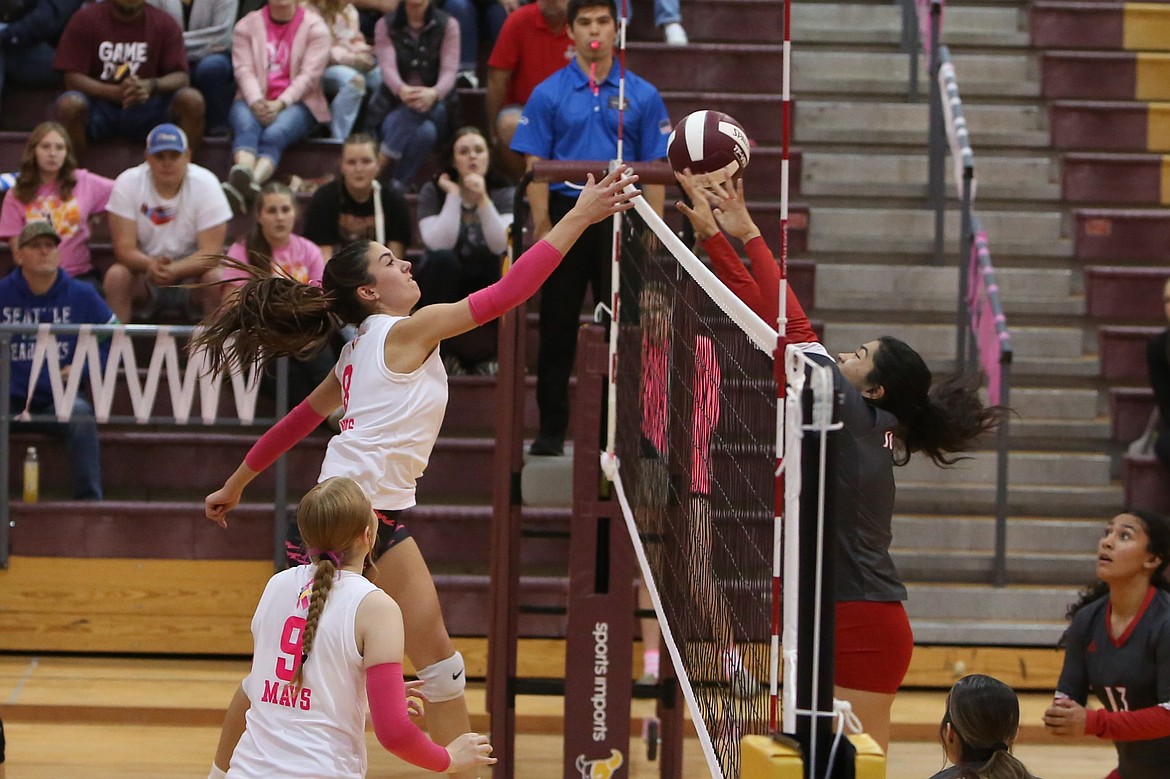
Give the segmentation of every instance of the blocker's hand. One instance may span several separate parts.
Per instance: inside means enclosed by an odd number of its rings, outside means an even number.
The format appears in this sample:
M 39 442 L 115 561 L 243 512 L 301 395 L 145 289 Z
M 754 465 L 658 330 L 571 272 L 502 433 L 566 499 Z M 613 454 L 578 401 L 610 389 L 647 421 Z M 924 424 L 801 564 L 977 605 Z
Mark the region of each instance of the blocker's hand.
M 713 214 L 720 227 L 744 243 L 760 235 L 760 231 L 752 219 L 747 209 L 742 178 L 735 182 L 734 188 L 716 183 L 709 186 L 712 197 Z
M 639 179 L 626 164 L 621 164 L 599 181 L 595 181 L 593 174 L 588 174 L 586 185 L 582 190 L 572 211 L 584 218 L 591 224 L 599 222 L 613 214 L 633 208 L 633 198 L 641 194 L 637 189 L 625 190 Z
M 710 201 L 712 196 L 697 180 L 688 167 L 681 173 L 675 173 L 676 178 L 683 190 L 691 201 L 691 207 L 682 201 L 676 201 L 676 208 L 687 217 L 691 224 L 699 241 L 705 241 L 712 237 L 720 231 L 712 210 Z

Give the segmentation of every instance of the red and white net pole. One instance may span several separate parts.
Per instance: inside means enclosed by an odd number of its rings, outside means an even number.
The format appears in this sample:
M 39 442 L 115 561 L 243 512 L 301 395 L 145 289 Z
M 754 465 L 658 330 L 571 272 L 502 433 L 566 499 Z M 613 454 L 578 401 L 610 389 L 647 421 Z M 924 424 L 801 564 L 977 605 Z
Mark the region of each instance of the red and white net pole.
M 770 668 L 770 696 L 769 727 L 774 732 L 778 725 L 780 657 L 781 644 L 795 646 L 795 613 L 786 608 L 783 614 L 785 635 L 781 637 L 782 569 L 782 548 L 784 504 L 784 413 L 786 393 L 786 371 L 787 281 L 791 112 L 791 0 L 783 0 L 782 145 L 780 203 L 780 236 L 777 337 L 774 355 L 774 376 L 777 388 L 776 467 L 772 587 L 772 626 Z M 784 733 L 795 732 L 795 685 L 785 684 L 784 689 Z
M 614 460 L 616 435 L 617 389 L 616 385 L 619 307 L 620 303 L 620 276 L 622 213 L 613 215 L 610 313 L 611 319 L 609 331 L 609 358 L 606 454 L 605 460 L 612 467 L 616 467 Z M 618 64 L 619 68 L 617 130 L 615 166 L 624 162 L 624 125 L 626 58 L 626 40 L 628 9 L 627 0 L 622 0 L 620 17 L 618 21 Z

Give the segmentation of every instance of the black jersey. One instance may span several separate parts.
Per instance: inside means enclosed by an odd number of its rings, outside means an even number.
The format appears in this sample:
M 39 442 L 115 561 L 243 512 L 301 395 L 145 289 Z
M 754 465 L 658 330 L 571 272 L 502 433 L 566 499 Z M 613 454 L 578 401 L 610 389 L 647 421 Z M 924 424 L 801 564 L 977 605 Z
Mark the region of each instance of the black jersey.
M 1090 690 L 1108 711 L 1135 711 L 1155 706 L 1170 707 L 1170 593 L 1151 587 L 1151 594 L 1125 633 L 1116 641 L 1110 636 L 1108 626 L 1108 595 L 1083 607 L 1076 613 L 1066 634 L 1066 654 L 1057 690 L 1084 706 Z M 1119 757 L 1118 770 L 1123 779 L 1165 779 L 1170 776 L 1170 737 L 1136 741 L 1114 741 Z
M 890 554 L 895 491 L 893 456 L 893 431 L 898 421 L 892 414 L 868 403 L 855 388 L 844 379 L 834 359 L 814 352 L 807 355 L 821 365 L 831 365 L 835 374 L 835 384 L 844 394 L 842 417 L 846 434 L 839 439 L 836 487 L 838 538 L 835 584 L 837 601 L 906 601 L 907 594 Z

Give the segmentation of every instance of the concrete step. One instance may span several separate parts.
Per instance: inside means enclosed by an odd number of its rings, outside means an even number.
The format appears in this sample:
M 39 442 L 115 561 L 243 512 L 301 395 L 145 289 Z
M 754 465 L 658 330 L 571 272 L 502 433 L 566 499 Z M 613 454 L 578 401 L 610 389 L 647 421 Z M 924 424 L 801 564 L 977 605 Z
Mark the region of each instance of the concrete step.
M 1070 486 L 1110 486 L 1110 457 L 1104 454 L 1059 452 L 1012 451 L 1009 456 L 1010 480 L 1011 485 Z M 906 483 L 966 486 L 995 485 L 997 458 L 995 451 L 976 451 L 952 466 L 944 468 L 937 467 L 926 457 L 913 457 L 907 465 L 896 470 L 899 483 Z
M 1066 387 L 1042 388 L 1017 387 L 1011 390 L 1011 406 L 1023 419 L 1065 419 L 1072 420 L 1095 419 L 1099 412 L 1100 394 L 1094 389 L 1083 389 Z
M 958 290 L 958 270 L 951 267 L 867 265 L 826 262 L 817 265 L 817 316 L 826 316 L 833 311 L 889 311 L 889 299 L 896 295 L 899 310 L 904 312 L 931 313 L 953 317 Z M 1073 275 L 1069 269 L 1005 268 L 996 270 L 1001 298 L 1009 318 L 1015 313 L 1025 314 L 1084 315 L 1084 299 L 1072 293 Z
M 817 142 L 832 143 L 906 144 L 914 146 L 925 154 L 928 124 L 926 104 L 898 102 L 868 102 L 860 100 L 800 100 L 795 115 L 795 139 L 804 146 Z M 964 106 L 972 141 L 980 151 L 995 148 L 1048 148 L 1047 113 L 1043 106 L 1032 104 L 1011 105 L 970 103 Z
M 996 574 L 994 553 L 990 550 L 972 551 L 946 549 L 896 550 L 891 553 L 903 581 L 986 584 L 993 581 Z M 1009 584 L 1035 584 L 1083 586 L 1095 577 L 1095 559 L 1091 554 L 1009 553 L 1005 556 L 1005 581 Z
M 937 324 L 887 323 L 883 324 L 830 322 L 826 324 L 826 346 L 831 352 L 850 351 L 880 335 L 891 335 L 908 343 L 925 358 L 953 358 L 955 351 L 955 325 Z M 1011 330 L 1013 348 L 1017 356 L 1072 359 L 1081 357 L 1084 352 L 1082 331 L 1080 327 L 1040 326 L 1019 327 L 1013 326 Z
M 901 52 L 843 51 L 839 49 L 812 49 L 796 47 L 793 52 L 792 84 L 796 97 L 811 93 L 862 93 L 868 95 L 906 95 L 910 68 L 908 56 Z M 979 96 L 1010 97 L 1037 97 L 1040 93 L 1039 70 L 1033 58 L 1021 53 L 979 54 L 964 53 L 955 55 L 955 66 L 961 92 L 964 98 Z M 929 87 L 929 80 L 920 77 L 919 89 L 925 95 Z
M 934 212 L 926 209 L 833 207 L 817 205 L 810 221 L 809 232 L 809 251 L 839 254 L 855 252 L 857 257 L 880 259 L 885 254 L 899 255 L 897 262 L 932 254 L 934 243 Z M 992 256 L 1067 258 L 1073 255 L 1073 242 L 1063 234 L 1064 214 L 1053 211 L 981 211 L 979 215 L 985 230 L 989 233 Z M 947 247 L 957 246 L 960 216 L 957 210 L 947 211 L 944 227 Z
M 811 151 L 803 154 L 802 194 L 830 196 L 868 196 L 877 191 L 888 197 L 927 198 L 927 156 L 922 150 L 903 154 L 876 153 L 870 154 Z M 1060 198 L 1060 165 L 1047 156 L 980 156 L 976 157 L 977 194 L 979 199 L 1028 200 L 1056 201 Z M 953 166 L 946 165 L 948 194 L 955 192 Z
M 907 608 L 917 643 L 963 643 L 997 645 L 1055 645 L 1067 625 L 1064 615 L 1068 607 L 1077 597 L 1077 588 L 1015 585 L 1003 588 L 979 585 L 910 584 Z
M 864 3 L 801 3 L 792 8 L 793 39 L 809 43 L 856 44 L 901 44 L 902 10 L 895 4 L 883 5 Z M 1026 47 L 1029 39 L 1024 22 L 1025 16 L 1020 9 L 1012 7 L 964 7 L 948 6 L 946 10 L 946 41 L 953 48 L 959 46 Z
M 1009 515 L 1023 515 L 1097 518 L 1114 515 L 1125 499 L 1121 485 L 1033 485 L 1009 481 L 1008 509 Z M 995 509 L 995 486 L 993 481 L 977 484 L 950 483 L 944 484 L 914 482 L 903 476 L 898 482 L 897 505 L 899 511 L 909 513 L 990 513 Z
M 902 552 L 921 551 L 990 552 L 994 550 L 995 518 L 990 516 L 942 516 L 896 515 L 893 520 L 894 548 Z M 1010 516 L 1007 527 L 1007 550 L 1009 555 L 1044 554 L 1080 555 L 1089 559 L 1094 557 L 1097 541 L 1108 518 L 1080 519 Z

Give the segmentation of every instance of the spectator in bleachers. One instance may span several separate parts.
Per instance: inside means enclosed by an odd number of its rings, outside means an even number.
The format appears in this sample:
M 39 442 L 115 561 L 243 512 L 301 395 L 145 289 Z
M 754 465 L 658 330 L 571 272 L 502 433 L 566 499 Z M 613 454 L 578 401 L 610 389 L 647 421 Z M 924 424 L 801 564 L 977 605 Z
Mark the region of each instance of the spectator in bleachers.
M 379 163 L 380 173 L 388 167 L 391 182 L 404 189 L 412 182 L 418 169 L 439 141 L 448 136 L 457 108 L 457 94 L 454 88 L 459 62 L 460 28 L 454 17 L 439 9 L 429 0 L 403 0 L 396 11 L 383 17 L 376 27 L 375 48 L 384 83 L 370 106 L 367 127 L 379 129 L 381 141 Z
M 226 255 L 242 265 L 249 265 L 272 275 L 280 275 L 304 283 L 321 284 L 325 261 L 321 251 L 316 244 L 294 232 L 297 216 L 295 195 L 285 184 L 269 181 L 262 189 L 254 208 L 255 224 L 246 235 L 230 247 Z M 314 355 L 289 360 L 288 386 L 290 407 L 299 404 L 323 380 L 335 363 L 336 355 L 326 347 Z M 229 289 L 225 300 L 252 276 L 244 269 L 228 265 L 222 269 L 222 277 Z
M 151 130 L 146 146 L 145 162 L 121 173 L 116 180 L 107 207 L 116 264 L 107 271 L 103 283 L 106 299 L 121 322 L 140 321 L 150 321 L 165 309 L 180 308 L 180 313 L 196 318 L 215 309 L 219 301 L 218 287 L 190 290 L 180 285 L 217 280 L 217 257 L 222 253 L 231 210 L 216 178 L 209 170 L 190 162 L 191 150 L 182 129 L 165 123 Z
M 420 191 L 418 206 L 419 232 L 427 251 L 414 271 L 422 292 L 419 305 L 455 302 L 500 279 L 502 254 L 507 249 L 507 232 L 512 220 L 514 187 L 495 177 L 490 168 L 490 156 L 486 138 L 477 127 L 464 127 L 456 132 L 448 165 L 435 181 L 426 183 Z M 449 374 L 471 373 L 495 375 L 495 339 L 462 339 L 458 337 L 444 343 L 444 361 Z
M 662 29 L 665 43 L 670 46 L 683 46 L 688 44 L 689 40 L 685 30 L 681 23 L 681 13 L 680 0 L 654 0 L 654 21 L 656 26 Z M 632 20 L 633 12 L 632 2 L 628 2 L 624 9 L 629 11 L 628 22 Z M 624 13 L 619 0 L 619 14 Z
M 191 85 L 202 94 L 205 104 L 205 134 L 219 136 L 228 133 L 228 113 L 233 100 L 235 89 L 231 55 L 232 36 L 237 12 L 238 0 L 150 0 L 151 4 L 169 14 L 182 29 L 188 61 Z
M 53 69 L 55 48 L 70 17 L 82 5 L 82 0 L 10 0 L 0 4 L 0 94 L 7 82 L 39 87 L 61 87 L 62 76 Z
M 77 167 L 65 128 L 54 122 L 43 122 L 33 129 L 23 152 L 15 186 L 6 196 L 0 209 L 0 238 L 8 239 L 18 235 L 27 222 L 41 220 L 51 223 L 60 241 L 60 267 L 72 277 L 101 289 L 100 275 L 92 265 L 90 247 L 90 217 L 105 212 L 108 199 L 114 184 L 112 180 Z
M 233 165 L 224 188 L 236 213 L 246 213 L 259 191 L 259 187 L 273 175 L 286 148 L 310 135 L 320 124 L 330 122 L 330 112 L 322 87 L 322 77 L 329 59 L 331 38 L 328 26 L 315 10 L 298 5 L 297 0 L 269 0 L 265 7 L 244 17 L 235 27 L 232 59 L 239 93 L 230 111 L 230 121 L 233 131 Z
M 59 238 L 47 221 L 34 221 L 26 224 L 14 242 L 13 255 L 17 268 L 0 282 L 0 321 L 16 324 L 67 322 L 74 324 L 113 324 L 117 321 L 109 308 L 92 286 L 76 280 L 60 269 Z M 74 401 L 69 422 L 13 422 L 11 430 L 46 433 L 63 439 L 67 448 L 72 476 L 72 497 L 78 500 L 100 500 L 102 496 L 100 454 L 96 423 L 92 407 L 80 391 Z M 34 385 L 30 383 L 36 335 L 14 337 L 12 346 L 10 400 L 10 413 L 53 414 L 55 407 L 48 366 L 42 367 Z M 72 362 L 77 336 L 59 335 L 59 363 L 63 369 Z
M 383 187 L 376 179 L 378 167 L 377 142 L 366 134 L 356 134 L 347 138 L 342 148 L 340 167 L 341 176 L 317 189 L 310 202 L 305 219 L 305 237 L 317 244 L 327 261 L 343 244 L 356 240 L 373 240 L 386 246 L 398 257 L 404 257 L 411 240 L 411 215 L 404 197 L 392 187 Z
M 525 104 L 535 87 L 574 58 L 576 50 L 568 33 L 566 11 L 569 0 L 537 0 L 510 13 L 501 31 L 488 61 L 486 107 L 488 136 L 500 167 L 509 175 L 517 179 L 523 174 L 525 167 L 523 156 L 511 150 L 510 145 Z
M 76 156 L 83 157 L 88 138 L 97 141 L 117 137 L 143 139 L 158 124 L 173 120 L 184 130 L 194 150 L 202 144 L 204 125 L 204 101 L 199 92 L 189 86 L 188 65 L 180 27 L 166 13 L 146 4 L 144 0 L 110 0 L 81 8 L 72 16 L 63 33 L 54 58 L 54 68 L 63 72 L 66 90 L 57 100 L 58 117 L 69 133 Z
M 613 0 L 570 0 L 567 12 L 568 29 L 575 46 L 575 59 L 537 86 L 528 101 L 512 143 L 512 150 L 526 155 L 529 166 L 540 160 L 610 160 L 615 158 L 618 120 L 619 72 L 614 56 L 617 11 Z M 568 385 L 575 354 L 578 321 L 587 289 L 591 289 L 596 302 L 610 299 L 609 259 L 612 249 L 612 222 L 606 221 L 591 225 L 544 284 L 541 295 L 537 398 L 540 414 L 540 431 L 529 451 L 538 456 L 561 456 L 569 417 Z M 662 99 L 655 86 L 627 70 L 625 76 L 624 148 L 628 163 L 664 159 L 671 125 Z M 534 224 L 534 240 L 540 240 L 574 205 L 579 192 L 566 184 L 532 183 L 527 190 Z M 661 214 L 665 191 L 663 185 L 647 185 L 643 189 L 647 201 Z
M 1154 453 L 1163 465 L 1170 469 L 1170 327 L 1168 329 L 1150 339 L 1147 345 L 1147 362 L 1150 380 L 1160 418 L 1160 427 L 1154 440 Z M 1170 323 L 1170 280 L 1166 281 L 1162 293 L 1165 317 Z
M 372 48 L 361 32 L 357 10 L 352 4 L 343 0 L 309 0 L 309 4 L 317 10 L 329 27 L 332 38 L 329 62 L 323 76 L 323 89 L 330 102 L 330 131 L 333 138 L 343 140 L 351 135 L 367 95 L 375 92 L 381 86 L 381 76 Z

